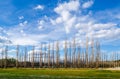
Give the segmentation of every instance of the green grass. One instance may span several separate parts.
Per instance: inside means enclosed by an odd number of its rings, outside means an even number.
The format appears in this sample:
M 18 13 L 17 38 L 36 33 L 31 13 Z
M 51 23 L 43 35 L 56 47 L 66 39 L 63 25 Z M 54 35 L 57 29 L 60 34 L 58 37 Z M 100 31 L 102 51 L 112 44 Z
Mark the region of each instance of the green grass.
M 57 79 L 55 78 L 64 79 L 77 79 L 75 78 L 79 79 L 77 78 L 88 79 L 120 79 L 120 71 L 103 70 L 91 69 L 72 69 L 74 68 L 70 69 L 71 68 L 65 69 L 64 68 L 56 69 L 58 68 L 54 69 L 47 69 L 49 68 L 45 69 L 28 69 L 18 68 L 20 69 L 13 68 L 10 68 L 6 69 L 0 69 L 0 79 L 44 79 L 42 78 L 47 79 Z

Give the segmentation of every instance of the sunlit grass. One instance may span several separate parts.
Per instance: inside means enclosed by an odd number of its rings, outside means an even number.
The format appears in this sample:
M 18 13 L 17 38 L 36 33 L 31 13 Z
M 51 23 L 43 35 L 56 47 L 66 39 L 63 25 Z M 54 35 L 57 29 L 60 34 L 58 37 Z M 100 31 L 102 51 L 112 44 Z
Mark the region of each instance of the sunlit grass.
M 77 69 L 71 68 L 72 69 L 68 68 L 69 69 L 61 68 L 56 69 L 58 68 L 50 69 L 49 68 L 43 69 L 36 69 L 26 68 L 28 69 L 21 68 L 15 69 L 17 68 L 9 68 L 7 69 L 0 69 L 0 78 L 3 79 L 33 79 L 48 78 L 53 78 L 57 79 L 55 78 L 61 78 L 59 79 L 64 78 L 62 79 L 67 78 L 89 78 L 87 79 L 95 78 L 99 79 L 100 78 L 120 78 L 120 71 L 103 70 L 93 69 L 81 69 L 75 68 Z

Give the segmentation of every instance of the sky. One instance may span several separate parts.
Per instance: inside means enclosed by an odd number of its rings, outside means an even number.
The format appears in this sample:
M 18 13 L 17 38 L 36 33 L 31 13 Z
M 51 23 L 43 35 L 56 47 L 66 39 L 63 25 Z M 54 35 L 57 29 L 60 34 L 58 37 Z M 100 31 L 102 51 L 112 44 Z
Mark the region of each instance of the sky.
M 46 43 L 55 41 L 60 40 L 58 41 L 62 42 L 67 39 L 67 40 L 71 40 L 74 38 L 82 45 L 80 46 L 84 46 L 86 38 L 87 36 L 90 40 L 94 39 L 100 41 L 102 51 L 107 51 L 109 52 L 114 51 L 120 51 L 120 0 L 0 0 L 0 44 L 1 48 L 2 46 L 7 44 L 16 45 L 39 45 L 42 43 Z

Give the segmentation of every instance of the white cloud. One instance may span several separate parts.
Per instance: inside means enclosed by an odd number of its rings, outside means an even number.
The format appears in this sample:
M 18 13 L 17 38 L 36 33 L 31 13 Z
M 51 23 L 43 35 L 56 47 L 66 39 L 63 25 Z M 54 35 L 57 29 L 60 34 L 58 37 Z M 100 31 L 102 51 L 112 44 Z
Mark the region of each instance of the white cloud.
M 94 18 L 95 15 L 87 11 L 84 15 L 84 10 L 92 6 L 93 2 L 89 1 L 84 3 L 80 3 L 80 1 L 76 0 L 71 0 L 71 1 L 60 4 L 55 8 L 54 9 L 54 10 L 58 16 L 52 17 L 54 16 L 50 17 L 45 16 L 44 18 L 38 18 L 41 20 L 35 21 L 30 23 L 29 28 L 28 26 L 28 22 L 26 21 L 23 22 L 18 25 L 15 26 L 17 27 L 12 28 L 7 31 L 9 38 L 13 43 L 13 44 L 28 45 L 38 45 L 42 42 L 46 42 L 55 40 L 60 40 L 60 46 L 62 47 L 63 43 L 61 43 L 61 41 L 65 39 L 66 38 L 70 39 L 73 38 L 74 35 L 76 35 L 76 40 L 77 38 L 82 47 L 83 46 L 85 45 L 83 41 L 85 41 L 86 36 L 97 39 L 97 38 L 101 39 L 105 39 L 107 41 L 114 38 L 115 39 L 120 39 L 119 34 L 120 36 L 120 30 L 117 26 L 118 23 L 112 22 L 107 21 L 103 23 L 104 22 L 97 20 L 100 18 Z M 25 27 L 18 27 L 20 26 L 27 26 Z M 85 9 L 82 9 L 83 8 Z
M 92 6 L 94 2 L 91 0 L 87 2 L 85 2 L 82 6 L 82 8 L 86 9 L 87 8 L 91 7 Z
M 41 5 L 37 5 L 37 6 L 33 8 L 36 10 L 43 10 L 44 8 L 45 7 Z
M 39 42 L 34 40 L 35 39 L 32 39 L 28 37 L 24 37 L 20 38 L 10 39 L 13 41 L 13 45 L 34 45 L 39 44 Z
M 84 4 L 80 3 L 78 2 L 80 1 L 69 1 L 68 3 L 66 2 L 62 4 L 59 4 L 54 10 L 59 16 L 55 19 L 54 20 L 52 19 L 50 20 L 53 25 L 63 25 L 66 31 L 66 33 L 70 33 L 73 34 L 73 31 L 76 31 L 76 34 L 77 38 L 84 38 L 88 37 L 93 38 L 106 39 L 106 40 L 110 39 L 109 40 L 113 38 L 118 39 L 119 31 L 118 33 L 119 28 L 117 27 L 117 23 L 111 22 L 102 23 L 102 22 L 94 18 L 93 19 L 92 11 L 90 14 L 89 11 L 86 15 L 82 13 L 84 11 L 78 7 L 80 7 L 85 9 L 91 7 L 93 4 L 94 3 L 93 0 L 91 0 L 89 1 L 82 3 Z M 75 6 L 76 5 L 75 7 L 71 9 L 69 5 L 74 5 L 72 4 L 73 2 Z M 80 11 L 81 13 L 78 16 L 78 14 Z M 81 4 L 82 6 L 79 5 Z M 116 32 L 117 30 L 117 34 Z
M 43 26 L 39 26 L 38 29 L 43 29 Z
M 29 22 L 27 21 L 22 22 L 24 23 L 19 23 L 20 26 L 24 26 Z
M 45 21 L 43 20 L 38 20 L 38 29 L 43 29 L 45 24 Z
M 0 36 L 0 44 L 11 44 L 12 43 L 11 40 L 10 41 L 7 37 L 3 36 Z
M 43 20 L 38 20 L 38 24 L 41 25 L 42 25 L 46 22 Z
M 66 31 L 66 33 L 69 33 L 72 27 L 72 25 L 74 25 L 75 20 L 75 16 L 73 16 L 71 12 L 75 12 L 79 10 L 80 4 L 78 0 L 74 0 L 76 1 L 71 1 L 67 3 L 68 2 L 62 3 L 64 4 L 60 4 L 53 10 L 60 16 L 58 17 L 54 20 L 51 20 L 51 22 L 53 25 L 57 24 L 55 25 L 62 23 L 63 23 L 64 27 Z
M 19 31 L 22 33 L 24 33 L 24 31 L 22 30 Z
M 62 3 L 64 4 L 59 4 L 58 7 L 57 7 L 53 10 L 59 14 L 61 14 L 61 12 L 66 11 L 77 11 L 78 10 L 80 5 L 78 0 L 74 0 L 76 1 L 71 1 L 67 3 L 68 2 Z
M 18 18 L 21 20 L 22 19 L 24 19 L 24 16 L 19 16 Z

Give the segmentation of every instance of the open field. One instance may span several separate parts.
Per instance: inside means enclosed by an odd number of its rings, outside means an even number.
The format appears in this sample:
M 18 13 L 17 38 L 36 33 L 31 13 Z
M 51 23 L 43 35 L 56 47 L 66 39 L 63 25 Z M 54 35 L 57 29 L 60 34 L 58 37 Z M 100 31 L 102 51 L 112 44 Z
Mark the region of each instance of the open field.
M 57 79 L 55 78 L 63 79 L 74 79 L 78 78 L 87 79 L 108 79 L 106 78 L 113 79 L 120 79 L 120 71 L 115 70 L 111 70 L 95 69 L 75 69 L 73 68 L 69 69 L 71 68 L 66 69 L 62 68 L 56 69 L 47 69 L 49 68 L 45 69 L 30 69 L 26 68 L 28 69 L 18 68 L 20 69 L 13 68 L 10 68 L 6 69 L 0 69 L 0 79 L 44 79 L 42 78 L 47 79 Z

